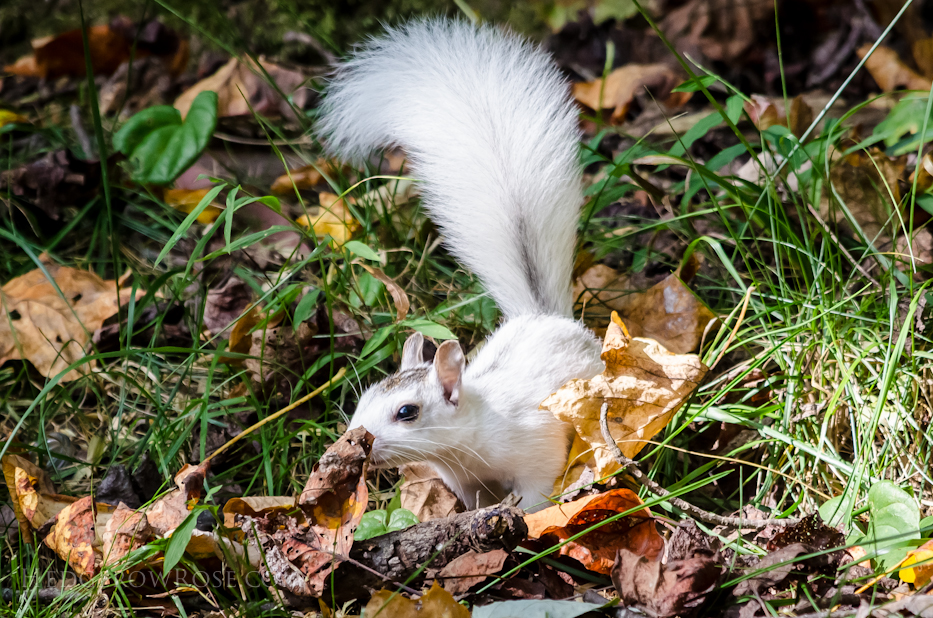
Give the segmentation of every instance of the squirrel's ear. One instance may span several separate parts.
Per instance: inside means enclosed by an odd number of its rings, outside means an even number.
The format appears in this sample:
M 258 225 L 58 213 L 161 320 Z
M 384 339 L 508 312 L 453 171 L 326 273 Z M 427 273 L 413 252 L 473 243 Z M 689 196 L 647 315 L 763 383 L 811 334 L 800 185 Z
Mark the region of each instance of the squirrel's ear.
M 459 343 L 455 340 L 447 340 L 439 346 L 434 357 L 434 368 L 444 392 L 445 399 L 457 406 L 462 376 L 465 366 L 465 358 Z
M 423 334 L 416 332 L 408 337 L 403 347 L 401 363 L 401 370 L 411 369 L 423 364 L 423 359 L 422 352 L 424 341 Z

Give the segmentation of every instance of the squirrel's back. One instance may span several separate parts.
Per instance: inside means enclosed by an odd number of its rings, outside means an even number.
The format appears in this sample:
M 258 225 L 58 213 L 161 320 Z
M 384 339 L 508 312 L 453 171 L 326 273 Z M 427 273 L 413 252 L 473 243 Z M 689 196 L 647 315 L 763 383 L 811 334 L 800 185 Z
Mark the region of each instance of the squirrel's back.
M 457 20 L 427 19 L 412 21 L 368 42 L 341 66 L 328 87 L 318 128 L 338 156 L 360 162 L 377 147 L 400 146 L 407 151 L 416 177 L 422 181 L 423 204 L 442 230 L 452 253 L 479 276 L 507 318 L 527 313 L 572 315 L 570 283 L 579 211 L 582 201 L 578 145 L 577 114 L 569 95 L 569 87 L 545 52 L 515 35 L 491 26 L 476 26 Z

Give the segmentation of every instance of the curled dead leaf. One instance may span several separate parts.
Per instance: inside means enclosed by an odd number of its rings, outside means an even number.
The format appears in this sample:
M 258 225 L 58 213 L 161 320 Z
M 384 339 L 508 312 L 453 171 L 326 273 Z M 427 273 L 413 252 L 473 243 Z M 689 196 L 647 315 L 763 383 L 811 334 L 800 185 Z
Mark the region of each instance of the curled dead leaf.
M 353 533 L 365 510 L 368 499 L 365 471 L 374 438 L 363 427 L 347 432 L 321 456 L 297 501 L 298 510 L 292 508 L 287 500 L 260 503 L 243 500 L 225 510 L 225 522 L 229 513 L 244 533 L 249 549 L 256 550 L 261 546 L 261 552 L 251 551 L 256 566 L 264 577 L 279 587 L 303 597 L 320 597 L 330 574 L 347 556 L 353 541 Z
M 55 517 L 65 508 L 77 500 L 73 497 L 58 495 L 47 473 L 27 459 L 15 454 L 6 454 L 2 461 L 3 475 L 10 495 L 14 513 L 20 525 L 21 532 L 26 542 L 32 542 L 32 531 L 40 528 L 47 522 Z
M 695 273 L 699 265 L 695 258 L 688 261 L 685 272 L 679 269 L 644 292 L 632 292 L 628 278 L 601 264 L 594 265 L 575 281 L 574 293 L 579 302 L 585 304 L 587 314 L 599 313 L 607 309 L 618 312 L 632 336 L 653 339 L 672 352 L 684 354 L 696 350 L 709 323 L 716 317 L 686 285 Z
M 117 280 L 105 281 L 94 273 L 52 264 L 45 264 L 45 269 L 51 277 L 51 282 L 42 270 L 37 269 L 7 282 L 0 290 L 0 364 L 8 360 L 23 359 L 30 361 L 43 376 L 51 378 L 85 356 L 85 348 L 95 330 L 100 328 L 106 319 L 117 313 L 119 306 L 129 303 L 131 289 L 121 289 Z M 95 365 L 92 361 L 70 371 L 61 378 L 62 382 L 75 380 Z M 146 292 L 137 289 L 136 298 L 141 298 Z
M 576 433 L 571 451 L 570 467 L 565 475 L 557 481 L 556 490 L 570 485 L 581 475 L 585 465 L 595 468 L 597 480 L 620 470 L 620 466 L 603 441 L 599 418 L 601 406 L 605 403 L 609 406 L 608 418 L 611 434 L 626 457 L 633 458 L 652 437 L 666 426 L 670 419 L 696 388 L 709 369 L 694 354 L 673 354 L 654 340 L 629 337 L 615 312 L 606 333 L 601 358 L 607 363 L 604 373 L 587 380 L 572 380 L 540 404 L 560 419 L 573 425 Z M 592 454 L 588 460 L 584 453 Z
M 393 303 L 396 309 L 396 322 L 400 322 L 405 319 L 410 307 L 410 302 L 406 293 L 393 279 L 389 277 L 380 269 L 364 264 L 362 264 L 363 268 L 374 277 L 385 285 L 393 300 Z
M 150 525 L 157 534 L 164 535 L 178 527 L 186 518 L 190 512 L 190 508 L 200 500 L 208 465 L 204 464 L 196 466 L 185 464 L 174 477 L 176 489 L 155 501 L 146 511 L 147 518 Z

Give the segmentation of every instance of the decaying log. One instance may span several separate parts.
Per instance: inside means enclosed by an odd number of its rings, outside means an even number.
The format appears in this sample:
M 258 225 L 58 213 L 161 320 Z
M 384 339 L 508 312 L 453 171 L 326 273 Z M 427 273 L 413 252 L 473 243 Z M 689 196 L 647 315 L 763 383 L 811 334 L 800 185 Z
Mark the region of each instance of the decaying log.
M 523 519 L 523 511 L 515 507 L 498 505 L 454 515 L 444 519 L 428 521 L 403 530 L 362 541 L 355 541 L 350 553 L 351 561 L 343 562 L 334 574 L 336 593 L 344 599 L 367 598 L 376 590 L 402 583 L 430 560 L 430 569 L 440 569 L 450 561 L 469 550 L 484 552 L 496 549 L 513 550 L 527 535 L 527 527 Z M 408 585 L 417 588 L 417 580 Z

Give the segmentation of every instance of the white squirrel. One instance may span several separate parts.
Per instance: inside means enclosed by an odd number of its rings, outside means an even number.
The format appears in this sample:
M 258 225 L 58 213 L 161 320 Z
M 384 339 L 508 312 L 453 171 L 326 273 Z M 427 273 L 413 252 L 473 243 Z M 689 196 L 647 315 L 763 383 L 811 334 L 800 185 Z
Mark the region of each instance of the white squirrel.
M 603 370 L 598 339 L 572 316 L 571 276 L 582 193 L 577 116 L 566 82 L 545 52 L 517 36 L 492 27 L 444 19 L 423 19 L 408 23 L 368 42 L 338 69 L 327 90 L 318 129 L 332 151 L 346 160 L 361 163 L 378 147 L 400 146 L 408 153 L 414 176 L 422 182 L 422 203 L 442 231 L 449 251 L 480 278 L 505 318 L 467 367 L 459 342 L 449 340 L 438 346 L 432 362 L 422 357 L 423 335 L 415 333 L 405 341 L 399 372 L 370 387 L 361 397 L 350 428 L 363 426 L 375 436 L 371 462 L 383 468 L 427 460 L 469 509 L 495 503 L 514 491 L 524 509 L 546 505 L 556 479 L 565 469 L 572 429 L 538 405 L 570 379 L 591 377 Z

